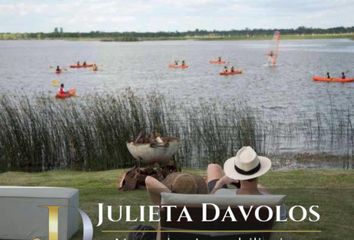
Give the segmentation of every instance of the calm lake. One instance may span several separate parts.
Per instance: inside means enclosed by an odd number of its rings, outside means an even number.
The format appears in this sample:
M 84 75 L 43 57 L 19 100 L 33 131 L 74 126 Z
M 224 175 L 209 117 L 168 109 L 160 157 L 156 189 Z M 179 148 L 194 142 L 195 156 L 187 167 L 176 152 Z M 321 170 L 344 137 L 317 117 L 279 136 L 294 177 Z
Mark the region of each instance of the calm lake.
M 198 104 L 200 99 L 207 101 L 219 100 L 224 104 L 236 104 L 243 102 L 260 112 L 265 120 L 274 120 L 285 124 L 296 123 L 304 119 L 316 118 L 314 114 L 319 112 L 325 115 L 333 114 L 334 110 L 351 110 L 354 106 L 354 83 L 324 83 L 312 81 L 312 75 L 324 75 L 328 72 L 333 76 L 339 76 L 344 71 L 348 77 L 354 77 L 354 41 L 343 39 L 335 40 L 289 40 L 280 42 L 280 51 L 277 68 L 266 66 L 266 53 L 273 45 L 272 41 L 168 41 L 134 42 L 62 41 L 0 41 L 0 94 L 41 92 L 54 96 L 58 88 L 52 86 L 51 81 L 57 79 L 68 88 L 75 87 L 81 96 L 90 93 L 110 91 L 122 91 L 129 86 L 139 94 L 157 92 L 174 101 L 190 104 Z M 209 65 L 209 60 L 216 59 L 219 55 L 229 62 L 228 66 L 234 66 L 245 71 L 242 75 L 223 77 L 218 74 L 224 66 Z M 78 61 L 98 64 L 100 71 L 94 72 L 88 69 L 70 69 L 69 65 Z M 184 70 L 168 68 L 168 64 L 176 59 L 185 61 L 190 67 Z M 62 74 L 55 74 L 52 67 L 58 65 L 67 68 Z M 299 144 L 292 144 L 292 149 L 298 149 Z M 291 149 L 284 144 L 284 150 Z M 350 112 L 349 117 L 354 120 Z

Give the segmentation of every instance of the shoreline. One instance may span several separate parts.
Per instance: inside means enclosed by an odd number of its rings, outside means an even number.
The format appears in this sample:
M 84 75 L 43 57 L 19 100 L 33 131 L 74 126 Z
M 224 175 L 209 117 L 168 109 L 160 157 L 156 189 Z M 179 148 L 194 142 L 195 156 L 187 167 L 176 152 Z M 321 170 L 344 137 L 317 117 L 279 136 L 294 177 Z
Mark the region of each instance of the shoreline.
M 139 37 L 127 39 L 127 40 L 119 38 L 101 37 L 94 38 L 88 37 L 84 37 L 76 38 L 78 37 L 69 38 L 71 37 L 57 38 L 40 38 L 42 39 L 34 38 L 13 38 L 9 37 L 4 39 L 0 37 L 0 41 L 26 40 L 47 41 L 52 40 L 75 41 L 88 41 L 111 42 L 130 42 L 169 41 L 248 41 L 259 41 L 272 40 L 273 36 L 269 35 L 237 36 L 211 36 L 207 35 L 205 36 L 196 36 L 174 37 Z M 292 34 L 288 35 L 286 34 L 281 36 L 281 40 L 310 40 L 333 39 L 343 39 L 354 40 L 354 33 L 348 33 L 346 34 L 298 34 L 294 35 Z

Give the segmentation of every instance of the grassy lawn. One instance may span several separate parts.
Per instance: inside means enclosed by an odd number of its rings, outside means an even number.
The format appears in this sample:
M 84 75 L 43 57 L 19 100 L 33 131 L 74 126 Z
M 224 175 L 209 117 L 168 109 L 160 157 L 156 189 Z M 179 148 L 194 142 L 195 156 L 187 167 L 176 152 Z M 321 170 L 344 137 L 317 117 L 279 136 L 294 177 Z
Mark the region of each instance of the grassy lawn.
M 354 232 L 354 170 L 304 170 L 274 171 L 267 174 L 260 179 L 260 183 L 268 187 L 272 193 L 287 194 L 286 203 L 287 207 L 299 204 L 304 206 L 315 205 L 320 205 L 319 212 L 321 215 L 321 220 L 316 223 L 311 223 L 307 221 L 300 223 L 278 223 L 275 228 L 277 229 L 308 230 L 321 230 L 321 233 L 298 233 L 294 234 L 286 233 L 278 233 L 273 235 L 274 239 L 315 239 L 351 239 Z M 0 174 L 0 185 L 46 186 L 74 187 L 80 189 L 80 207 L 89 214 L 95 226 L 97 222 L 97 203 L 102 202 L 106 204 L 119 205 L 148 205 L 150 202 L 148 196 L 144 190 L 125 192 L 118 191 L 116 187 L 118 177 L 122 174 L 124 170 L 111 170 L 113 171 L 90 172 L 54 171 L 39 173 L 31 173 L 9 172 Z M 127 224 L 123 222 L 110 224 L 106 223 L 104 226 L 95 229 L 95 239 L 123 239 L 126 233 L 118 233 L 110 234 L 100 232 L 105 229 L 128 229 L 132 224 Z M 205 175 L 205 171 L 199 170 L 184 170 L 196 174 Z M 80 233 L 73 239 L 80 239 Z

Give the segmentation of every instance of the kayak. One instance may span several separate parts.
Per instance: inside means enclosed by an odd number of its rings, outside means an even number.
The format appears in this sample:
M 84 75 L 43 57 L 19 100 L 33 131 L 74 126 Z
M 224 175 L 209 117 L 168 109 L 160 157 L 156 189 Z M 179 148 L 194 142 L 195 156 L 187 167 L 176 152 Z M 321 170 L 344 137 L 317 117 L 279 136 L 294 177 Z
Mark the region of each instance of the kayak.
M 70 65 L 70 68 L 84 68 L 93 67 L 93 64 L 80 65 L 74 64 L 76 65 Z
M 170 63 L 169 68 L 179 68 L 184 69 L 190 67 L 187 65 L 179 65 L 171 64 Z
M 314 76 L 313 79 L 314 81 L 331 82 L 337 82 L 342 83 L 353 82 L 354 80 L 354 78 L 330 78 L 318 76 Z
M 64 99 L 75 96 L 76 94 L 76 89 L 74 88 L 70 89 L 69 90 L 67 93 L 60 93 L 58 92 L 55 97 L 60 99 Z
M 226 62 L 226 61 L 212 60 L 210 60 L 209 63 L 212 64 L 225 64 Z
M 234 70 L 232 73 L 231 71 L 225 72 L 220 72 L 219 74 L 223 76 L 234 75 L 238 74 L 242 74 L 242 70 Z

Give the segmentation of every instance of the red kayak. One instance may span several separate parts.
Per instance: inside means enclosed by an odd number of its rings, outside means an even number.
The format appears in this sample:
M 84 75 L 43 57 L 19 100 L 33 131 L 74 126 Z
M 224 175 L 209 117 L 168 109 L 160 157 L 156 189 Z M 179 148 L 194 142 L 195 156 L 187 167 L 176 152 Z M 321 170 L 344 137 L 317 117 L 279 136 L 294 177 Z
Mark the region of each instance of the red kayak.
M 190 67 L 187 65 L 179 65 L 171 64 L 170 63 L 169 68 L 179 68 L 184 69 Z
M 331 82 L 335 82 L 344 83 L 353 82 L 354 80 L 354 78 L 330 78 L 318 76 L 314 76 L 313 79 L 314 81 Z
M 212 60 L 210 60 L 209 63 L 212 64 L 225 64 L 226 62 L 226 61 Z
M 60 93 L 58 92 L 55 97 L 60 99 L 64 99 L 75 96 L 76 94 L 76 89 L 74 88 L 70 89 L 69 90 L 67 93 Z
M 70 65 L 70 68 L 84 68 L 93 67 L 93 64 L 80 65 L 74 64 L 76 65 Z
M 224 72 L 224 71 L 219 73 L 220 75 L 225 76 L 234 75 L 238 74 L 242 74 L 242 70 L 233 70 L 235 71 L 230 71 Z

